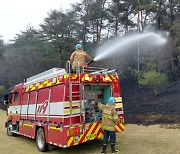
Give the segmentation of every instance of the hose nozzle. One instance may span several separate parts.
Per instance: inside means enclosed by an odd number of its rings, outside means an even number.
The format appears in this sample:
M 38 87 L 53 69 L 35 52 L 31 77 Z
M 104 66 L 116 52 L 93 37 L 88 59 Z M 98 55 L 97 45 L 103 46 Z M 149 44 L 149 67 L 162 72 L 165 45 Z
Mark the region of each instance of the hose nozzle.
M 89 65 L 94 62 L 96 61 L 93 60 L 89 62 L 88 65 Z

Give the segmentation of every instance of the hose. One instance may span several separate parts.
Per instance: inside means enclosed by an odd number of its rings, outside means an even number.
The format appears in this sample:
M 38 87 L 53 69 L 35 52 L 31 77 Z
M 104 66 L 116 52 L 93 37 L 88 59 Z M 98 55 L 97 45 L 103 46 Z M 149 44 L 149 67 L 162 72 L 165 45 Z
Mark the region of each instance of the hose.
M 96 61 L 93 60 L 89 62 L 88 65 L 89 65 L 94 62 Z

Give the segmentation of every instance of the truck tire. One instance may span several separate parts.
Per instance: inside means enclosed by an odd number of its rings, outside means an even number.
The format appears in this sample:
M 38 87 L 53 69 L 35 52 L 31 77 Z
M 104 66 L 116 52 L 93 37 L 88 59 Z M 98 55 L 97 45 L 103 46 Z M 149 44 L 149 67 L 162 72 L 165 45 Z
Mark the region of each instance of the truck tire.
M 46 139 L 45 135 L 44 130 L 43 128 L 39 128 L 37 131 L 36 136 L 36 141 L 37 149 L 42 152 L 46 152 L 48 149 L 48 144 L 46 143 Z
M 11 122 L 8 122 L 7 125 L 7 135 L 10 136 L 14 136 L 14 133 L 12 132 L 13 130 L 13 126 Z

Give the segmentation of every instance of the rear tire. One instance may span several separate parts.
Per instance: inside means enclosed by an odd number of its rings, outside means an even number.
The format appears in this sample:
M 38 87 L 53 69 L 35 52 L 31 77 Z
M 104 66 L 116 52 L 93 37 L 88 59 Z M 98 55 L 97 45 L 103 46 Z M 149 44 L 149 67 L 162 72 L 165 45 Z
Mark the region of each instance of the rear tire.
M 36 141 L 37 149 L 42 152 L 46 152 L 48 149 L 48 144 L 46 143 L 46 139 L 45 135 L 44 130 L 43 128 L 39 128 L 37 131 L 36 136 Z

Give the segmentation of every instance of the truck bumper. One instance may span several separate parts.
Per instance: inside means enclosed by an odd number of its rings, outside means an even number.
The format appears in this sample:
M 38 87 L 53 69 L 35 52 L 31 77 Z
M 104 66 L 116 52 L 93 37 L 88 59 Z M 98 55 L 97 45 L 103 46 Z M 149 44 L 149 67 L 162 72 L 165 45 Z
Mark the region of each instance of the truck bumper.
M 7 127 L 7 122 L 5 122 L 5 127 Z

